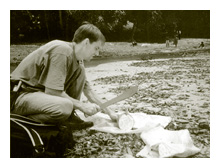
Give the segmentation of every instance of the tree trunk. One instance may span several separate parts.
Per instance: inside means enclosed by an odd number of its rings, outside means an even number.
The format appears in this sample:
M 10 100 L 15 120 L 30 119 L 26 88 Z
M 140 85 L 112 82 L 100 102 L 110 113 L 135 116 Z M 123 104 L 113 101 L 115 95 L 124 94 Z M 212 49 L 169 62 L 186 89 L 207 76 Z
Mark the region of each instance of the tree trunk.
M 65 25 L 65 40 L 69 41 L 72 37 L 70 37 L 70 32 L 71 24 L 69 17 L 70 16 L 66 16 L 64 17 L 65 19 L 65 23 L 64 21 Z M 71 35 L 72 36 L 72 33 Z
M 45 23 L 47 31 L 47 35 L 49 41 L 50 39 L 50 34 L 48 21 L 46 11 L 44 11 Z
M 147 34 L 146 32 L 147 38 L 146 36 L 146 41 L 149 42 L 151 41 L 150 34 L 150 26 L 147 22 L 146 27 Z
M 62 39 L 64 37 L 63 26 L 62 12 L 62 10 L 59 10 L 59 20 L 61 31 Z
M 133 25 L 132 34 L 131 38 L 132 42 L 135 42 L 135 38 L 134 37 L 136 32 L 137 26 L 137 21 L 135 20 Z

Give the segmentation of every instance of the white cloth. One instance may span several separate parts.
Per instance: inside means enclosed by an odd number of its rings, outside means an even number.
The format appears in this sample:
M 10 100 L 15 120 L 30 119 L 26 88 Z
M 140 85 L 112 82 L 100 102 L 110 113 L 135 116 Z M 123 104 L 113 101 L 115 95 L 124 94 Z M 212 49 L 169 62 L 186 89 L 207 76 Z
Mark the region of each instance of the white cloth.
M 197 153 L 201 150 L 194 146 L 188 130 L 169 131 L 164 129 L 171 121 L 171 117 L 155 115 L 148 115 L 144 113 L 130 113 L 134 119 L 135 122 L 133 130 L 126 131 L 119 129 L 118 125 L 110 119 L 108 115 L 102 113 L 98 113 L 95 115 L 85 118 L 82 113 L 77 112 L 82 119 L 86 121 L 92 121 L 95 125 L 89 129 L 100 131 L 103 132 L 118 134 L 125 134 L 140 133 L 140 136 L 146 145 L 136 156 L 139 157 L 149 157 L 153 158 L 164 157 L 187 157 Z
M 162 157 L 160 158 L 169 157 L 187 157 L 195 154 L 199 152 L 200 150 L 199 148 L 195 147 L 191 138 L 190 135 L 189 131 L 185 129 L 185 130 L 172 131 L 166 130 L 162 127 L 159 126 L 152 129 L 151 130 L 142 132 L 141 135 L 142 140 L 144 141 L 146 145 L 145 148 L 140 151 L 137 155 L 137 156 L 146 157 Z
M 98 113 L 92 116 L 85 118 L 84 115 L 77 112 L 77 113 L 80 117 L 81 118 L 86 121 L 92 121 L 94 124 L 94 126 L 89 129 L 105 132 L 117 134 L 121 134 L 130 133 L 128 134 L 136 133 L 140 133 L 146 130 L 148 130 L 160 125 L 164 127 L 168 125 L 172 119 L 169 117 L 154 115 L 148 115 L 144 113 L 130 113 L 130 114 L 133 118 L 135 122 L 134 126 L 132 130 L 125 131 L 120 129 L 117 124 L 117 123 L 112 121 L 108 115 L 102 113 Z

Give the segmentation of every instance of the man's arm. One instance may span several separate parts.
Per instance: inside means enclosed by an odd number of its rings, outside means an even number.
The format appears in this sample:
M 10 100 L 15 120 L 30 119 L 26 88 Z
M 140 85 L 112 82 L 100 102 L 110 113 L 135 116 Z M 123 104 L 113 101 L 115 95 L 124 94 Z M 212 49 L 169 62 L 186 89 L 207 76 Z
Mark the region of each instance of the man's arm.
M 47 94 L 61 97 L 66 98 L 72 101 L 73 105 L 74 110 L 75 109 L 78 109 L 86 114 L 90 116 L 90 115 L 94 115 L 95 114 L 101 110 L 99 106 L 95 104 L 90 104 L 81 102 L 78 100 L 71 98 L 68 94 L 67 95 L 64 91 L 51 89 L 49 88 L 45 88 L 45 93 Z
M 96 92 L 94 92 L 90 86 L 88 81 L 86 81 L 86 82 L 83 92 L 84 90 L 84 95 L 87 97 L 90 102 L 95 103 L 99 105 L 102 105 L 100 104 L 104 103 L 102 99 L 100 98 Z M 118 117 L 116 113 L 108 108 L 104 108 L 106 109 L 103 109 L 104 113 L 108 114 L 113 121 L 117 121 Z

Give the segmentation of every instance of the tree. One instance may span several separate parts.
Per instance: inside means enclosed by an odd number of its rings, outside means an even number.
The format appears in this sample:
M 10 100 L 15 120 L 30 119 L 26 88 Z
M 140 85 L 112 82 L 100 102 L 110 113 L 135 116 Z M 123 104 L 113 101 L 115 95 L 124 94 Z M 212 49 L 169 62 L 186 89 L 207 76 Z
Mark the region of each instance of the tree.
M 206 38 L 210 38 L 210 11 L 208 10 L 193 10 L 185 11 L 185 10 L 179 12 L 180 24 L 179 24 L 185 37 L 192 37 L 196 38 L 200 37 Z
M 154 36 L 158 34 L 158 32 L 153 34 L 152 31 L 158 30 L 159 31 L 160 27 L 158 23 L 161 21 L 161 13 L 160 11 L 150 10 L 129 10 L 125 11 L 126 15 L 126 19 L 134 24 L 131 36 L 131 41 L 137 41 L 135 40 L 142 41 L 152 41 L 153 39 L 153 37 L 157 39 L 158 37 L 156 36 Z
M 44 11 L 44 19 L 47 32 L 47 37 L 49 41 L 50 39 L 50 32 L 49 28 L 48 19 L 47 13 L 48 12 Z
M 74 11 L 67 11 L 69 17 L 75 25 L 72 25 L 73 29 L 74 30 L 75 30 L 81 25 L 83 21 L 87 21 L 91 23 L 96 25 L 103 33 L 106 37 L 108 41 L 111 40 L 115 40 L 120 34 L 120 30 L 122 30 L 123 26 L 126 22 L 126 21 L 123 16 L 126 14 L 122 11 L 114 10 L 93 10 L 89 11 L 81 10 L 76 10 Z
M 11 33 L 11 43 L 26 42 L 41 42 L 56 39 L 61 39 L 69 41 L 72 40 L 75 30 L 81 25 L 83 21 L 87 21 L 96 25 L 103 33 L 108 41 L 127 41 L 150 42 L 164 42 L 166 34 L 173 38 L 175 30 L 181 30 L 183 37 L 191 37 L 210 38 L 210 11 L 206 10 L 198 11 L 200 10 L 126 10 L 52 10 L 48 11 L 38 10 L 12 10 L 11 13 L 10 23 Z M 133 24 L 132 29 L 127 29 L 126 26 L 128 22 Z
M 31 11 L 19 10 L 20 11 L 11 10 L 10 13 L 10 18 L 11 25 L 10 23 L 11 37 L 11 41 L 20 42 L 21 40 L 23 41 L 27 41 L 31 38 L 34 38 L 34 33 L 35 35 L 37 31 L 41 30 L 41 27 L 39 15 L 35 15 L 30 12 Z M 31 34 L 32 34 L 32 36 L 28 36 Z

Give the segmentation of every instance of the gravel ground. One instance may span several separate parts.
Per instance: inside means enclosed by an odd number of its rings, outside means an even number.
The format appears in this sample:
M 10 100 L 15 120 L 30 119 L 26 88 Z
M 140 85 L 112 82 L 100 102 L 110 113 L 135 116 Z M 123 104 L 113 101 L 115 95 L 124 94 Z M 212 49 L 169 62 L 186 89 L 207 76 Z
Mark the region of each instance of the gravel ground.
M 142 112 L 147 114 L 171 116 L 173 121 L 168 125 L 166 129 L 173 130 L 188 129 L 195 145 L 201 149 L 201 152 L 196 155 L 190 157 L 199 158 L 210 158 L 210 45 L 210 39 L 183 39 L 179 41 L 177 49 L 173 46 L 166 48 L 164 44 L 146 44 L 143 48 L 141 43 L 134 47 L 127 43 L 106 43 L 100 57 L 95 58 L 95 61 L 86 64 L 86 70 L 88 79 L 93 87 L 100 95 L 104 99 L 110 99 L 125 90 L 129 85 L 138 84 L 140 89 L 137 94 L 130 98 L 109 107 L 116 111 L 125 111 L 125 106 L 129 108 L 129 113 Z M 136 155 L 145 145 L 138 134 L 126 135 L 117 135 L 93 131 L 88 129 L 72 133 L 73 137 L 77 142 L 73 149 L 67 149 L 66 153 L 66 157 L 87 158 L 127 158 L 136 157 Z M 43 44 L 35 44 L 31 45 L 10 45 L 10 72 L 14 69 L 24 57 Z M 206 44 L 202 50 L 198 47 L 202 40 Z M 87 101 L 83 95 L 81 101 Z M 123 59 L 128 56 L 130 59 Z
M 102 98 L 107 100 L 112 98 L 121 92 L 130 85 L 135 84 L 139 84 L 139 92 L 130 98 L 109 107 L 117 112 L 125 110 L 124 106 L 129 107 L 129 112 L 133 113 L 138 112 L 143 112 L 147 114 L 170 116 L 172 117 L 172 121 L 166 129 L 173 130 L 188 129 L 190 133 L 195 145 L 201 149 L 200 153 L 191 157 L 210 158 L 210 71 L 210 61 L 209 52 L 200 52 L 193 54 L 189 54 L 181 58 L 162 59 L 135 61 L 123 61 L 101 64 L 95 67 L 86 68 L 88 79 L 94 88 L 102 97 Z M 100 158 L 107 157 L 136 157 L 136 153 L 145 146 L 144 144 L 138 135 L 115 135 L 97 132 L 90 132 L 89 129 L 85 135 L 79 138 L 75 149 L 69 151 L 68 157 L 96 157 Z M 85 97 L 82 97 L 83 101 L 87 101 Z

